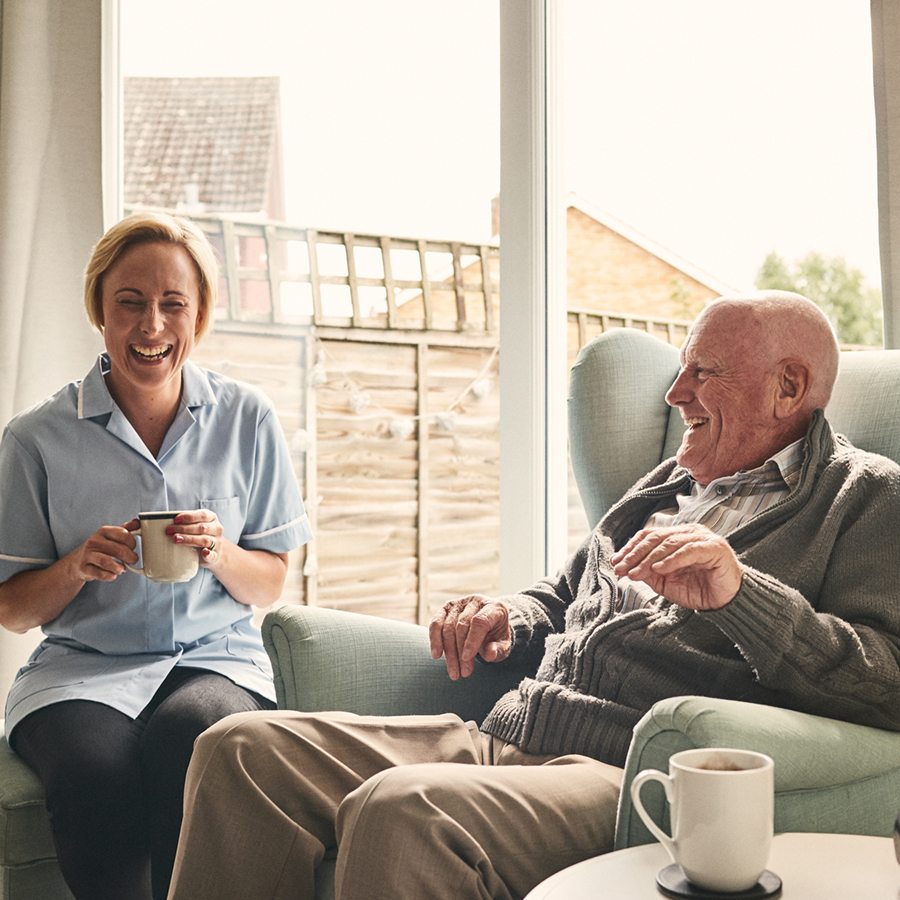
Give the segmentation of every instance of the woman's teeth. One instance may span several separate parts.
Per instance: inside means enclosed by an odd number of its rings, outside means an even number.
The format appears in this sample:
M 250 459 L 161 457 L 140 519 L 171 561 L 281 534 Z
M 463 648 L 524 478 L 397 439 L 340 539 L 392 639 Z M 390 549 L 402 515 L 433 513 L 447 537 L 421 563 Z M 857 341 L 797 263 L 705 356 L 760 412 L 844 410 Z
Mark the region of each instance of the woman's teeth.
M 166 356 L 171 349 L 173 345 L 167 345 L 163 347 L 145 347 L 132 345 L 131 349 L 135 354 L 144 359 L 151 360 L 157 360 Z
M 685 422 L 688 427 L 692 427 L 705 424 L 709 420 L 706 418 L 695 417 L 686 419 Z

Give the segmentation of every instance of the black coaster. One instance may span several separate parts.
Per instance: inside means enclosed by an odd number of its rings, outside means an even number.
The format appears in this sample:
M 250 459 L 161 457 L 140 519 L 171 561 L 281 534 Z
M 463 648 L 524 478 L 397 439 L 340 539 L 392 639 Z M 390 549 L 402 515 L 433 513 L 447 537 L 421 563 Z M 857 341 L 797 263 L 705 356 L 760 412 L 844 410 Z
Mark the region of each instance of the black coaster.
M 780 896 L 782 888 L 781 878 L 766 869 L 756 885 L 747 890 L 735 892 L 721 892 L 702 889 L 689 882 L 680 865 L 672 864 L 660 870 L 656 879 L 658 888 L 665 896 L 673 898 L 691 898 L 691 900 L 761 900 Z

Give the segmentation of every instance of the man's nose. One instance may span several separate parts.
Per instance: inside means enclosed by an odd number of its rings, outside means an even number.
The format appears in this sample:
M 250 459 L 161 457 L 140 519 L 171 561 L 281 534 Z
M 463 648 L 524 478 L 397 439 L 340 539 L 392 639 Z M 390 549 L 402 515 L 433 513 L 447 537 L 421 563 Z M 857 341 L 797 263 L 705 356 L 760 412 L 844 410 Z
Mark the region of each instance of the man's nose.
M 693 395 L 689 388 L 687 376 L 685 370 L 681 370 L 673 383 L 665 394 L 665 400 L 667 404 L 674 407 L 688 402 L 692 399 Z

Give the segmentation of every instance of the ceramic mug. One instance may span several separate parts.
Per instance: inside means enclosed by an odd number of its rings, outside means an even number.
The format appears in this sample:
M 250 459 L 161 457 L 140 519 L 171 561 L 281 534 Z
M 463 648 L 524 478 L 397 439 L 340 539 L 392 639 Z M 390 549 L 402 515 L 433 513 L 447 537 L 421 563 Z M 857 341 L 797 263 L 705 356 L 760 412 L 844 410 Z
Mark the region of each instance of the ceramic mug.
M 763 753 L 735 749 L 705 748 L 677 752 L 669 758 L 669 776 L 652 769 L 639 773 L 633 781 L 630 790 L 633 803 L 647 827 L 666 848 L 674 863 L 679 864 L 688 880 L 696 887 L 712 891 L 735 892 L 748 890 L 756 884 L 766 869 L 773 835 L 774 811 L 774 762 Z M 651 818 L 643 806 L 640 795 L 642 786 L 651 779 L 662 783 L 670 809 L 671 835 L 666 834 Z
M 174 543 L 171 536 L 166 534 L 166 528 L 172 524 L 181 511 L 148 511 L 139 513 L 140 527 L 131 533 L 141 538 L 141 545 L 143 568 L 138 568 L 125 564 L 128 570 L 145 576 L 156 583 L 179 583 L 188 581 L 196 575 L 199 567 L 199 556 L 196 548 Z

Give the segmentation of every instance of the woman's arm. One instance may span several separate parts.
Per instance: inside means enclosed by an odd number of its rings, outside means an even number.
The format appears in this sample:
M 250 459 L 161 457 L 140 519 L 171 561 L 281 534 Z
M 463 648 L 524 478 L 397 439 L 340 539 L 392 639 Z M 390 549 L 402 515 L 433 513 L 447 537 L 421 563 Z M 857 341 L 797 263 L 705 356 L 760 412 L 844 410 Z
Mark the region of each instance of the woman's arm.
M 280 597 L 286 578 L 288 567 L 288 554 L 256 550 L 247 550 L 223 538 L 218 539 L 214 551 L 201 551 L 201 564 L 209 568 L 223 585 L 234 600 L 249 606 L 268 607 Z
M 180 514 L 166 531 L 176 543 L 197 548 L 200 555 L 200 565 L 211 571 L 236 601 L 249 606 L 267 607 L 279 598 L 286 579 L 288 564 L 288 554 L 242 548 L 225 537 L 223 526 L 214 512 L 208 509 L 200 509 Z
M 94 580 L 111 582 L 126 571 L 123 563 L 136 564 L 139 558 L 134 550 L 136 541 L 129 531 L 139 525 L 135 520 L 123 526 L 103 526 L 83 544 L 47 568 L 19 572 L 0 585 L 0 625 L 13 632 L 22 633 L 45 624 L 59 616 L 75 598 L 85 583 Z

